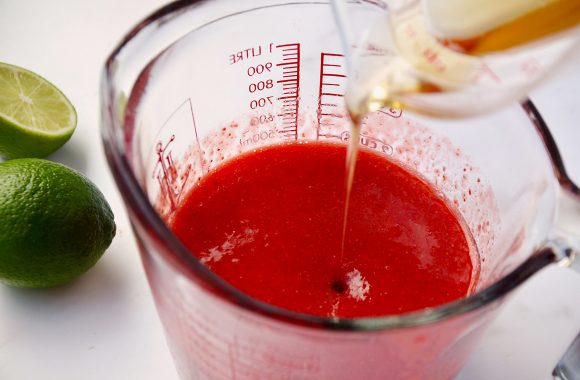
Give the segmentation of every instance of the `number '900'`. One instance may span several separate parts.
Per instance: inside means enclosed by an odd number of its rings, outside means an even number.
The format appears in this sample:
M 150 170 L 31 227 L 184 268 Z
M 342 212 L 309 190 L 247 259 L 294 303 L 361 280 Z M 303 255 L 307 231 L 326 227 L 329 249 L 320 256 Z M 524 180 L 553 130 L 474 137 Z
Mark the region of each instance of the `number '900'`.
M 262 74 L 265 72 L 270 72 L 272 68 L 272 62 L 268 62 L 264 64 L 259 64 L 255 66 L 252 66 L 248 67 L 247 71 L 247 75 L 249 76 L 253 76 L 257 74 Z

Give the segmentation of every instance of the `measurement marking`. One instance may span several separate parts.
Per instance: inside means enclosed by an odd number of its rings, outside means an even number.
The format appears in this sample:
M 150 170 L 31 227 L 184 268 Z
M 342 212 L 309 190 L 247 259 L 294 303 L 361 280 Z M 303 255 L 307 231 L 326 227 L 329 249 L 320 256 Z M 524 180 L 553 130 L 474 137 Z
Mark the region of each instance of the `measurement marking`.
M 173 132 L 167 141 L 162 133 L 165 128 L 179 111 L 183 110 L 191 115 L 191 120 L 193 127 L 193 131 L 198 150 L 201 165 L 201 146 L 198 135 L 192 103 L 189 97 L 177 107 L 167 118 L 163 123 L 156 137 L 157 142 L 152 149 L 151 155 L 157 158 L 153 168 L 152 177 L 157 179 L 159 186 L 160 196 L 166 199 L 169 203 L 170 210 L 174 210 L 183 194 L 183 191 L 192 172 L 192 164 L 189 163 L 178 168 L 175 160 L 181 157 L 174 157 L 175 151 L 171 147 L 172 143 L 178 138 L 184 138 L 184 136 L 177 136 Z M 200 170 L 204 173 L 202 165 Z M 185 109 L 187 103 L 189 107 Z
M 185 100 L 171 113 L 163 123 L 160 129 L 161 130 L 165 127 L 172 118 L 181 108 L 184 105 L 188 102 L 190 102 L 191 105 L 191 101 L 189 97 L 188 99 Z
M 204 175 L 207 173 L 204 171 L 203 162 L 203 157 L 202 153 L 201 146 L 198 135 L 196 123 L 191 98 L 188 98 L 190 111 L 191 113 L 193 123 L 195 138 L 196 142 L 198 146 L 199 157 L 198 157 L 200 161 L 202 175 Z
M 333 138 L 337 138 L 340 139 L 340 136 L 339 135 L 327 134 L 320 134 L 320 136 L 325 137 Z
M 275 65 L 282 69 L 282 78 L 275 82 L 282 85 L 282 95 L 276 99 L 282 102 L 282 107 L 281 112 L 276 116 L 282 119 L 282 127 L 278 132 L 286 138 L 294 137 L 296 140 L 298 136 L 298 110 L 299 106 L 298 102 L 300 87 L 300 43 L 294 43 L 290 44 L 285 44 L 277 45 L 276 48 L 281 49 L 281 61 Z
M 345 84 L 341 78 L 348 78 L 343 69 L 343 54 L 329 53 L 322 52 L 320 56 L 319 89 L 318 100 L 317 119 L 318 123 L 317 128 L 317 140 L 321 137 L 331 138 L 337 138 L 332 134 L 324 134 L 321 127 L 329 128 L 341 125 L 335 122 L 338 119 L 342 119 L 338 107 L 342 107 L 342 103 L 328 99 L 328 97 L 339 98 L 343 98 L 345 94 L 341 93 Z M 338 78 L 333 80 L 328 78 Z
M 388 111 L 384 109 L 379 110 L 378 112 L 382 113 L 394 118 L 398 118 L 401 117 L 402 113 L 402 110 L 397 108 L 389 108 Z
M 176 181 L 177 177 L 173 156 L 171 151 L 168 151 L 169 146 L 175 139 L 175 135 L 172 135 L 167 143 L 164 146 L 161 140 L 157 142 L 155 152 L 158 158 L 153 170 L 153 178 L 157 179 L 160 189 L 160 193 L 169 200 L 171 210 L 174 210 L 176 205 L 175 195 L 176 195 L 172 185 Z M 161 170 L 157 170 L 159 166 Z
M 344 56 L 343 54 L 331 53 L 321 53 L 325 56 L 341 57 L 345 57 Z

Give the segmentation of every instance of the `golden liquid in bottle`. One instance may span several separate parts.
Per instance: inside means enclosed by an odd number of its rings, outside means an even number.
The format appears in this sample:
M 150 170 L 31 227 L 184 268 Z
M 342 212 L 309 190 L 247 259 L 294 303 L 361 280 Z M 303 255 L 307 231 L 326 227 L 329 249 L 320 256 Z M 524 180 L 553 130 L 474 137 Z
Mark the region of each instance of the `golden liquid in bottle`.
M 419 1 L 414 9 L 419 16 L 411 19 L 391 19 L 396 44 L 403 59 L 408 61 L 418 74 L 412 75 L 405 71 L 394 68 L 389 77 L 393 78 L 407 76 L 408 80 L 402 84 L 387 80 L 378 80 L 373 83 L 351 86 L 351 97 L 356 100 L 346 103 L 350 113 L 358 119 L 369 113 L 384 107 L 405 108 L 424 114 L 433 114 L 430 110 L 408 104 L 403 98 L 416 94 L 452 91 L 471 80 L 468 74 L 475 67 L 478 58 L 487 54 L 511 54 L 504 51 L 542 40 L 580 27 L 580 0 L 552 0 L 516 18 L 475 37 L 446 39 L 434 36 L 427 29 Z M 409 26 L 416 27 L 422 34 L 419 44 L 406 38 L 404 32 Z M 357 69 L 361 71 L 374 69 L 365 66 L 364 62 Z M 446 72 L 436 72 L 441 65 L 447 67 Z M 511 0 L 489 0 L 489 4 L 496 2 Z M 437 62 L 429 62 L 432 57 L 436 57 Z M 424 52 L 430 52 L 431 56 Z
M 478 37 L 462 40 L 442 41 L 451 47 L 458 46 L 464 54 L 481 55 L 502 51 L 530 43 L 563 32 L 580 24 L 580 0 L 554 0 L 545 5 L 525 14 Z

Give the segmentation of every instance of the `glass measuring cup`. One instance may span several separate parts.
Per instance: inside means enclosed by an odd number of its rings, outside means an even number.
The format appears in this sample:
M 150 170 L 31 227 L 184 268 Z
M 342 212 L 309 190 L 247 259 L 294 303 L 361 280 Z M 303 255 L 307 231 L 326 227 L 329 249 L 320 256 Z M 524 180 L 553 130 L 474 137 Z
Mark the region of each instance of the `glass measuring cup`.
M 320 140 L 346 144 L 350 138 L 343 96 L 346 78 L 341 47 L 327 2 L 215 0 L 171 3 L 141 23 L 125 38 L 106 63 L 102 88 L 103 136 L 109 164 L 126 203 L 155 300 L 178 371 L 183 378 L 202 379 L 381 379 L 388 378 L 448 379 L 458 372 L 476 341 L 508 295 L 527 278 L 549 263 L 571 264 L 578 238 L 579 190 L 566 175 L 549 132 L 531 103 L 465 121 L 434 121 L 394 109 L 383 109 L 367 117 L 363 124 L 360 143 L 367 149 L 375 150 L 418 171 L 454 203 L 470 229 L 479 250 L 481 272 L 475 293 L 464 300 L 407 315 L 352 319 L 319 318 L 293 313 L 250 299 L 211 273 L 185 249 L 165 225 L 195 181 L 221 162 L 253 148 L 290 140 Z M 363 25 L 376 11 L 373 0 L 350 3 L 352 16 Z

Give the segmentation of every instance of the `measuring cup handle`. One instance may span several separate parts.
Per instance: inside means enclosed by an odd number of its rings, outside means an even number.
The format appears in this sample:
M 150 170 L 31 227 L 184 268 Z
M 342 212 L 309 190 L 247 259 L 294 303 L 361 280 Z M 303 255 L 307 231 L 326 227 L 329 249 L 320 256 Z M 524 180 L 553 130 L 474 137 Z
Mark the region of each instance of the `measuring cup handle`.
M 570 267 L 580 273 L 580 189 L 571 181 L 567 184 L 560 183 L 555 221 L 553 233 L 550 243 L 555 253 L 561 258 L 560 263 L 561 265 Z
M 529 117 L 533 122 L 544 143 L 546 149 L 550 157 L 553 171 L 559 185 L 557 190 L 558 192 L 555 218 L 552 233 L 548 245 L 557 256 L 560 265 L 571 267 L 580 274 L 580 189 L 568 175 L 562 158 L 559 151 L 556 143 L 545 122 L 533 103 L 528 100 L 522 104 Z
M 580 274 L 580 189 L 568 175 L 555 141 L 546 125 L 533 103 L 528 101 L 523 104 L 529 116 L 533 121 L 544 143 L 550 157 L 554 173 L 559 183 L 555 218 L 552 236 L 547 245 L 551 248 L 550 250 L 555 254 L 560 265 L 570 267 Z M 580 379 L 580 367 L 577 362 L 580 357 L 580 332 L 557 364 L 552 373 L 554 380 Z
M 557 165 L 553 165 L 559 181 L 557 209 L 553 232 L 553 236 L 547 244 L 552 253 L 556 255 L 556 259 L 559 265 L 569 267 L 580 273 L 580 190 L 567 176 L 563 166 L 559 167 L 563 170 L 560 173 Z M 580 366 L 577 361 L 580 357 L 580 332 L 575 340 L 570 346 L 554 368 L 552 373 L 554 380 L 580 380 Z
M 553 160 L 553 166 L 559 183 L 556 212 L 552 236 L 550 242 L 556 254 L 561 258 L 560 265 L 570 267 L 580 274 L 580 189 L 568 176 L 561 160 L 558 155 L 559 160 Z

